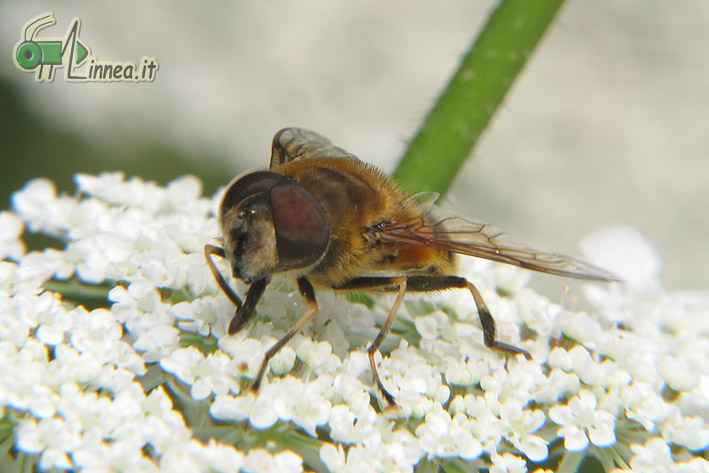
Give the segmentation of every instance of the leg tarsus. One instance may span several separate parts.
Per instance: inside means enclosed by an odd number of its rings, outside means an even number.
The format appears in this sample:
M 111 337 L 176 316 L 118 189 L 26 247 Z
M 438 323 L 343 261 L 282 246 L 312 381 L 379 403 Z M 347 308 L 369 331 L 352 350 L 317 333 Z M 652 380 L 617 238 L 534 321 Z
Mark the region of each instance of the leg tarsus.
M 228 334 L 233 335 L 239 331 L 256 315 L 256 311 L 255 307 L 262 296 L 270 280 L 266 278 L 253 282 L 246 295 L 246 299 L 243 305 L 237 308 L 234 318 L 231 321 L 228 328 Z
M 392 278 L 390 282 L 395 284 L 398 288 L 397 296 L 384 323 L 381 328 L 379 333 L 367 350 L 371 369 L 376 384 L 380 391 L 388 402 L 388 408 L 394 408 L 398 407 L 393 397 L 384 386 L 379 375 L 374 358 L 374 354 L 378 351 L 390 330 L 397 312 L 406 292 L 407 286 L 407 278 L 403 276 L 402 277 Z
M 471 283 L 467 281 L 467 287 L 473 296 L 477 309 L 483 332 L 484 342 L 487 347 L 491 349 L 513 355 L 521 354 L 525 356 L 528 360 L 532 359 L 531 354 L 525 350 L 497 340 L 496 337 L 496 328 L 494 319 L 491 314 L 481 295 L 475 286 Z

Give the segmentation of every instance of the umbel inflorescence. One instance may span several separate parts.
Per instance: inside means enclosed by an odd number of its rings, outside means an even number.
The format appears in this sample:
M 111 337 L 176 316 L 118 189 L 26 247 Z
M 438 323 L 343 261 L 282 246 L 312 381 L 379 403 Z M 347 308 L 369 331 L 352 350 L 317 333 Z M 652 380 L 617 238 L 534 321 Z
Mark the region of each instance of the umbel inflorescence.
M 222 193 L 203 199 L 199 180 L 188 176 L 163 186 L 115 173 L 96 176 L 77 175 L 77 195 L 59 195 L 52 181 L 37 178 L 13 195 L 11 211 L 0 212 L 0 397 L 3 430 L 3 471 L 33 463 L 43 470 L 122 472 L 297 472 L 307 470 L 339 472 L 404 471 L 461 471 L 520 472 L 537 470 L 573 471 L 588 457 L 607 472 L 615 468 L 637 471 L 707 471 L 709 384 L 709 293 L 666 292 L 659 282 L 659 259 L 646 241 L 633 230 L 619 227 L 600 232 L 584 241 L 590 259 L 610 258 L 627 283 L 611 287 L 589 286 L 584 290 L 594 313 L 575 312 L 526 288 L 528 272 L 475 259 L 461 259 L 461 273 L 477 285 L 496 318 L 501 337 L 532 353 L 533 360 L 503 356 L 484 347 L 474 302 L 464 290 L 407 299 L 383 348 L 379 372 L 401 408 L 390 410 L 373 384 L 365 350 L 388 312 L 392 298 L 367 298 L 359 302 L 321 290 L 317 296 L 322 308 L 310 324 L 271 360 L 265 382 L 256 394 L 248 388 L 265 352 L 306 310 L 295 286 L 286 279 L 272 284 L 257 307 L 256 322 L 232 337 L 225 331 L 235 309 L 219 290 L 204 260 L 203 246 L 218 233 L 214 212 Z M 40 233 L 52 237 L 51 247 L 27 252 L 24 233 Z M 229 280 L 243 294 L 243 284 Z

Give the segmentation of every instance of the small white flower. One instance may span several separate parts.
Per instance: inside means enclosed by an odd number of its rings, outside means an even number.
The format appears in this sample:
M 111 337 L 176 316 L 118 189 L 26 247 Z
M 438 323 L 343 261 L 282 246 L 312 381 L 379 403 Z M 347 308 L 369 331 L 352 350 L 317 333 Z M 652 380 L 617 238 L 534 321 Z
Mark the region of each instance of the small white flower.
M 487 395 L 492 395 L 496 400 L 501 402 L 513 398 L 518 399 L 523 405 L 531 400 L 532 393 L 536 390 L 537 386 L 545 383 L 546 379 L 538 364 L 524 360 L 523 362 L 521 356 L 519 361 L 513 360 L 508 361 L 506 368 L 500 368 L 481 378 L 480 385 Z
M 449 318 L 443 311 L 438 310 L 426 315 L 415 317 L 414 322 L 415 326 L 419 334 L 426 340 L 434 340 L 440 336 L 443 332 L 452 330 L 452 327 Z
M 161 367 L 166 371 L 174 374 L 182 381 L 190 385 L 195 382 L 195 376 L 194 371 L 199 364 L 205 361 L 205 357 L 196 347 L 187 347 L 173 351 L 169 357 L 163 358 L 160 362 Z
M 76 449 L 81 441 L 81 433 L 77 424 L 69 424 L 58 418 L 44 419 L 39 421 L 30 418 L 21 422 L 17 430 L 18 439 L 17 446 L 21 451 L 32 454 L 41 454 L 40 465 L 45 469 L 53 468 L 62 469 L 68 469 L 74 466 L 66 453 Z
M 72 327 L 74 318 L 68 314 L 66 308 L 61 302 L 58 296 L 52 293 L 46 292 L 36 296 L 32 296 L 29 300 L 25 300 L 25 309 L 23 312 L 23 321 L 29 327 L 37 330 L 36 336 L 41 341 L 48 345 L 56 345 L 62 342 L 64 338 L 64 333 Z M 23 299 L 19 297 L 17 299 Z
M 201 455 L 204 459 L 206 464 L 214 471 L 220 473 L 236 473 L 240 470 L 244 457 L 242 453 L 236 450 L 233 446 L 229 445 L 220 444 L 210 439 L 208 446 L 201 446 Z
M 285 346 L 273 356 L 269 362 L 269 367 L 274 374 L 278 376 L 283 376 L 290 372 L 293 369 L 296 357 L 296 352 L 291 346 Z
M 88 356 L 100 363 L 110 363 L 140 375 L 144 374 L 146 368 L 143 360 L 137 352 L 129 344 L 122 340 L 123 332 L 121 325 L 117 323 L 115 314 L 106 309 L 98 309 L 88 312 L 82 308 L 78 308 L 70 312 L 74 318 L 74 324 L 72 330 L 71 345 L 83 355 Z M 86 363 L 91 360 L 85 357 Z
M 545 441 L 540 437 L 533 433 L 537 431 L 544 425 L 546 419 L 544 413 L 538 409 L 532 410 L 530 409 L 524 410 L 521 402 L 518 399 L 512 398 L 502 404 L 500 410 L 500 419 L 509 429 L 508 440 L 531 460 L 538 463 L 547 459 L 548 455 L 548 449 Z
M 157 387 L 141 402 L 141 406 L 144 412 L 144 417 L 140 422 L 140 428 L 141 434 L 144 438 L 146 443 L 151 445 L 158 451 L 165 451 L 172 445 L 189 440 L 192 436 L 191 430 L 185 425 L 185 421 L 180 411 L 173 409 L 172 402 L 162 387 Z
M 546 383 L 541 384 L 537 391 L 533 393 L 532 398 L 538 402 L 549 405 L 553 405 L 557 403 L 559 399 L 578 393 L 580 389 L 581 383 L 578 376 L 572 373 L 568 373 L 561 369 L 555 368 L 550 371 Z
M 335 441 L 354 444 L 359 444 L 371 446 L 377 446 L 381 444 L 382 440 L 382 436 L 377 423 L 377 415 L 373 408 L 369 405 L 358 411 L 353 411 L 349 405 L 339 404 L 332 407 L 329 417 L 328 424 L 331 430 L 330 435 L 331 439 Z
M 4 405 L 8 405 L 21 410 L 28 410 L 35 416 L 39 418 L 51 418 L 55 413 L 59 397 L 52 389 L 43 382 L 48 370 L 48 354 L 46 346 L 32 338 L 28 338 L 19 350 L 8 345 L 4 346 L 7 357 L 3 364 L 0 379 L 0 399 Z
M 409 344 L 402 339 L 398 348 L 392 351 L 390 357 L 381 361 L 379 373 L 383 379 L 387 374 L 392 378 L 388 385 L 384 379 L 385 387 L 390 386 L 390 392 L 396 399 L 401 409 L 398 415 L 422 417 L 433 408 L 434 403 L 446 403 L 450 395 L 450 388 L 443 383 L 439 370 L 427 362 L 423 356 L 424 352 Z M 380 355 L 375 355 L 375 362 L 379 363 L 378 359 Z
M 62 258 L 64 264 L 69 264 L 75 262 L 76 267 L 75 270 L 77 279 L 88 284 L 99 284 L 108 279 L 119 279 L 120 275 L 112 263 L 107 252 L 115 251 L 117 247 L 124 242 L 113 235 L 104 234 L 70 243 Z M 63 269 L 68 272 L 67 268 Z
M 669 355 L 665 355 L 658 360 L 658 371 L 670 388 L 677 392 L 690 391 L 699 383 L 699 376 L 692 370 L 681 360 L 675 357 Z
M 251 338 L 246 338 L 242 333 L 232 337 L 223 337 L 218 340 L 218 347 L 231 358 L 233 363 L 234 377 L 238 374 L 252 379 L 256 376 L 266 350 L 264 343 L 257 339 Z
M 288 450 L 272 455 L 264 449 L 252 449 L 247 454 L 246 458 L 244 458 L 242 469 L 248 473 L 297 473 L 302 472 L 302 459 L 295 453 Z
M 557 369 L 557 368 L 566 371 L 571 371 L 573 366 L 573 359 L 569 352 L 563 348 L 559 347 L 554 347 L 550 352 L 548 356 L 547 362 L 550 367 Z
M 664 422 L 659 426 L 664 438 L 668 441 L 676 444 L 685 446 L 691 450 L 698 451 L 707 449 L 709 445 L 709 430 L 704 419 L 698 416 L 682 416 L 678 409 L 674 409 L 673 414 Z
M 193 347 L 188 347 L 175 350 L 169 356 L 160 360 L 160 365 L 165 371 L 173 373 L 181 380 L 191 386 L 191 395 L 195 400 L 200 401 L 205 399 L 212 394 L 225 394 L 231 391 L 237 393 L 239 389 L 237 380 L 232 377 L 233 369 L 233 361 L 220 351 L 209 354 L 205 357 L 199 350 Z
M 531 277 L 531 273 L 528 271 L 524 271 L 517 267 L 511 265 L 495 264 L 492 271 L 495 279 L 495 286 L 506 295 L 511 296 L 515 295 L 527 285 Z
M 473 460 L 479 457 L 483 451 L 480 441 L 474 437 L 469 425 L 469 420 L 465 414 L 459 413 L 451 417 L 449 413 L 438 407 L 427 414 L 424 422 L 416 430 L 416 435 L 419 439 L 419 446 L 427 453 L 429 458 L 447 458 L 458 457 L 468 460 Z
M 334 404 L 342 402 L 348 405 L 359 417 L 365 412 L 372 408 L 370 403 L 369 386 L 365 385 L 360 379 L 352 374 L 346 373 L 335 376 L 332 385 L 327 393 L 327 397 Z
M 359 469 L 363 473 L 371 470 L 368 464 L 366 469 L 360 468 L 347 464 L 347 458 L 341 444 L 337 446 L 326 442 L 320 449 L 319 455 L 321 459 L 331 473 L 350 472 L 355 472 Z
M 205 337 L 209 336 L 213 330 L 221 335 L 225 332 L 219 331 L 218 327 L 220 320 L 220 316 L 227 314 L 234 308 L 229 300 L 218 299 L 213 296 L 206 296 L 190 301 L 183 301 L 173 305 L 168 310 L 178 319 L 178 326 L 183 330 L 198 333 Z
M 578 395 L 570 399 L 567 405 L 555 405 L 549 411 L 549 417 L 557 424 L 561 426 L 557 434 L 564 439 L 564 445 L 567 450 L 574 452 L 586 450 L 590 441 L 598 447 L 607 447 L 616 443 L 615 430 L 615 418 L 611 413 L 597 408 L 597 400 L 595 394 L 583 388 Z
M 559 305 L 550 303 L 549 299 L 542 296 L 529 288 L 524 288 L 514 295 L 515 301 L 520 318 L 527 326 L 543 337 L 559 337 L 555 330 L 554 319 L 561 309 Z
M 482 443 L 484 450 L 490 453 L 495 452 L 506 433 L 506 427 L 493 410 L 499 410 L 499 404 L 496 399 L 494 401 L 496 405 L 491 407 L 486 397 L 469 394 L 464 396 L 463 401 L 465 412 L 469 418 L 474 420 L 470 424 L 470 429 L 474 436 Z M 456 408 L 460 409 L 461 406 L 459 402 Z
M 211 415 L 217 419 L 241 421 L 247 419 L 252 426 L 258 429 L 266 429 L 272 427 L 278 420 L 278 416 L 273 408 L 273 404 L 276 393 L 272 390 L 264 390 L 257 396 L 250 392 L 238 396 L 226 395 L 217 395 L 210 408 Z
M 66 212 L 59 212 L 60 208 L 56 205 L 57 201 L 57 191 L 53 182 L 47 179 L 39 178 L 28 182 L 21 190 L 12 194 L 12 205 L 15 211 L 28 222 L 29 229 L 35 232 L 45 231 L 56 234 L 61 232 L 60 227 L 51 220 L 58 221 L 62 221 L 66 216 Z
M 211 440 L 207 446 L 194 440 L 188 440 L 171 444 L 160 457 L 160 470 L 178 473 L 191 473 L 197 471 L 212 471 L 222 473 L 236 473 L 240 471 L 244 456 L 233 447 L 228 445 L 220 445 Z
M 632 383 L 621 388 L 619 393 L 622 404 L 625 409 L 627 417 L 640 423 L 648 432 L 653 432 L 657 422 L 661 422 L 668 418 L 673 411 L 674 411 L 650 385 L 646 383 Z
M 6 211 L 0 211 L 0 261 L 8 257 L 15 260 L 19 260 L 24 254 L 26 250 L 26 246 L 20 238 L 24 229 L 24 223 L 22 219 L 14 213 Z
M 360 427 L 365 422 L 359 422 L 354 413 L 347 405 L 341 404 L 332 407 L 328 423 L 331 429 L 330 438 L 335 441 L 350 443 L 360 443 L 365 437 L 359 433 L 357 427 Z
M 644 445 L 633 444 L 630 447 L 634 454 L 630 460 L 630 465 L 633 471 L 642 472 L 647 472 L 672 471 L 673 461 L 671 451 L 666 442 L 661 438 L 654 437 L 647 440 Z
M 134 348 L 145 352 L 143 356 L 148 361 L 157 361 L 164 355 L 164 351 L 177 346 L 178 338 L 178 331 L 174 326 L 174 316 L 167 305 L 162 302 L 160 294 L 152 282 L 145 279 L 138 279 L 130 284 L 127 289 L 120 286 L 114 287 L 109 293 L 109 299 L 115 302 L 111 310 L 118 315 L 118 320 L 124 323 L 126 327 L 135 337 Z
M 448 384 L 463 386 L 470 386 L 478 383 L 484 375 L 489 374 L 490 367 L 484 360 L 480 359 L 475 360 L 467 357 L 447 357 L 445 369 L 445 378 Z
M 145 456 L 141 449 L 136 448 L 136 445 L 131 442 L 119 441 L 109 442 L 94 438 L 88 438 L 83 441 L 81 445 L 74 449 L 72 457 L 77 466 L 84 471 L 132 471 L 142 473 L 157 473 L 159 470 L 155 464 Z
M 47 281 L 54 277 L 58 268 L 53 258 L 46 253 L 31 252 L 22 258 L 17 273 L 21 278 L 20 284 L 28 288 L 33 286 L 37 289 L 31 293 L 36 294 L 44 290 L 39 288 Z
M 523 458 L 517 456 L 508 452 L 501 454 L 494 453 L 491 455 L 492 463 L 489 469 L 490 473 L 527 473 L 527 465 Z
M 598 364 L 591 356 L 590 352 L 585 347 L 578 345 L 571 349 L 569 353 L 572 362 L 571 366 L 573 371 L 579 378 L 584 383 L 591 386 L 600 384 L 601 372 Z
M 401 454 L 401 445 L 392 444 L 390 449 L 374 449 L 359 445 L 350 446 L 346 453 L 341 445 L 335 446 L 331 444 L 324 444 L 320 450 L 320 457 L 331 473 L 367 473 L 379 471 L 384 471 L 394 473 L 413 473 L 413 466 L 419 458 L 412 460 Z
M 103 173 L 98 176 L 93 176 L 80 174 L 74 177 L 79 189 L 113 204 L 127 205 L 143 209 L 155 214 L 160 213 L 179 212 L 203 214 L 207 212 L 210 206 L 209 200 L 198 198 L 201 191 L 201 182 L 193 176 L 186 176 L 173 181 L 165 188 L 159 186 L 153 182 L 146 182 L 139 178 L 134 177 L 126 180 L 124 174 L 119 172 Z
M 593 347 L 598 343 L 603 331 L 599 323 L 585 313 L 581 312 L 576 313 L 568 311 L 562 311 L 555 317 L 555 325 L 558 330 L 570 338 L 588 347 Z
M 329 342 L 316 342 L 309 338 L 305 337 L 297 337 L 298 339 L 292 342 L 296 347 L 295 352 L 297 356 L 308 368 L 316 373 L 321 374 L 331 373 L 341 366 L 341 362 L 339 358 L 332 353 L 332 347 Z
M 349 473 L 367 473 L 375 471 L 382 471 L 394 473 L 413 473 L 414 466 L 418 463 L 424 453 L 418 446 L 415 438 L 407 431 L 399 429 L 389 434 L 386 442 L 376 444 L 352 445 L 345 454 L 341 445 L 336 447 L 328 443 L 321 447 L 320 457 L 332 472 Z
M 316 437 L 315 427 L 325 424 L 329 418 L 332 405 L 323 395 L 323 383 L 317 382 L 304 383 L 296 378 L 289 376 L 279 381 L 273 400 L 273 409 L 281 420 L 290 421 L 304 429 L 309 435 Z M 275 384 L 269 386 L 276 388 Z

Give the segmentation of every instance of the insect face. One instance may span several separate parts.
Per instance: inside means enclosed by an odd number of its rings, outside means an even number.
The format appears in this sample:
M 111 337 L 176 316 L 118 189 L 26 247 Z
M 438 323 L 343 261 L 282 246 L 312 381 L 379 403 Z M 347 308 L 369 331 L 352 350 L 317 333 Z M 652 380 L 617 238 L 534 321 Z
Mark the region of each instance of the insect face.
M 266 193 L 261 193 L 246 198 L 237 206 L 227 210 L 223 217 L 222 221 L 226 255 L 231 264 L 233 276 L 242 279 L 248 284 L 272 274 L 278 263 L 276 240 L 271 210 Z
M 277 173 L 258 171 L 238 178 L 230 185 L 220 206 L 220 219 L 226 257 L 231 263 L 233 275 L 249 283 L 266 278 L 275 272 L 305 268 L 317 262 L 325 252 L 329 241 L 329 223 L 324 210 L 317 200 L 295 180 Z

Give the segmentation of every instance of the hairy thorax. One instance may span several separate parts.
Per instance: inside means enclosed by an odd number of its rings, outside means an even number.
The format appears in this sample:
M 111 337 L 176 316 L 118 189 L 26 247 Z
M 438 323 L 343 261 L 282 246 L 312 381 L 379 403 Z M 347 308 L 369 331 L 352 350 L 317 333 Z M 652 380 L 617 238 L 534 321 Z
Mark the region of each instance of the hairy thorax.
M 454 267 L 454 255 L 450 252 L 417 245 L 386 243 L 379 238 L 380 229 L 389 222 L 417 221 L 426 218 L 426 213 L 421 205 L 415 198 L 398 188 L 393 181 L 375 168 L 357 159 L 340 159 L 314 158 L 286 163 L 279 169 L 280 173 L 294 178 L 312 193 L 324 208 L 330 221 L 331 234 L 328 248 L 324 256 L 308 273 L 308 278 L 317 286 L 334 287 L 357 277 L 379 275 L 450 274 Z

